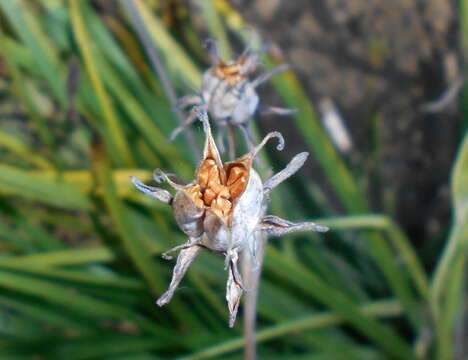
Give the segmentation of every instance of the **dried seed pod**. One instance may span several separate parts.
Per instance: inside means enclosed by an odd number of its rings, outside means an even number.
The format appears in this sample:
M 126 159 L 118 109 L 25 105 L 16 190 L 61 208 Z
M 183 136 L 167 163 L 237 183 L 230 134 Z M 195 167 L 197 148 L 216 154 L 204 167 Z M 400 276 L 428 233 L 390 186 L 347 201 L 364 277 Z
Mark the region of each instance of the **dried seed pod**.
M 287 64 L 282 64 L 269 70 L 255 78 L 253 76 L 260 64 L 260 55 L 268 49 L 267 45 L 258 50 L 252 50 L 249 45 L 237 60 L 223 61 L 218 54 L 217 44 L 215 40 L 209 39 L 204 43 L 210 54 L 212 65 L 203 75 L 200 94 L 184 96 L 178 102 L 177 107 L 181 109 L 191 106 L 204 107 L 216 121 L 219 128 L 218 143 L 223 153 L 223 137 L 227 125 L 239 126 L 245 135 L 249 148 L 253 147 L 252 139 L 248 126 L 248 121 L 259 108 L 259 97 L 256 91 L 257 87 L 267 81 L 275 74 L 289 69 Z M 288 115 L 295 112 L 295 110 L 276 107 L 265 107 L 260 109 L 260 113 L 283 115 Z M 196 119 L 195 113 L 191 112 L 184 123 L 173 131 L 171 139 L 175 138 L 181 131 Z
M 169 288 L 156 302 L 161 306 L 168 303 L 190 264 L 197 255 L 202 247 L 206 248 L 225 257 L 228 276 L 226 297 L 230 314 L 230 327 L 234 324 L 241 296 L 244 290 L 237 265 L 238 259 L 243 250 L 247 249 L 255 260 L 256 239 L 255 232 L 263 232 L 277 236 L 290 232 L 311 230 L 323 232 L 329 229 L 311 222 L 297 224 L 269 215 L 265 216 L 270 191 L 297 171 L 305 163 L 308 153 L 300 153 L 293 158 L 286 168 L 263 183 L 257 172 L 252 168 L 253 160 L 269 139 L 275 137 L 279 139 L 278 150 L 283 150 L 284 140 L 279 132 L 270 132 L 260 144 L 238 159 L 223 164 L 213 138 L 206 111 L 202 111 L 197 114 L 202 122 L 206 136 L 203 157 L 196 171 L 195 179 L 187 185 L 176 184 L 165 174 L 158 169 L 155 173 L 156 180 L 164 180 L 177 191 L 173 198 L 166 190 L 144 185 L 133 176 L 132 180 L 138 189 L 161 201 L 171 204 L 177 224 L 189 239 L 186 243 L 178 246 L 163 254 L 163 258 L 170 259 L 168 253 L 181 249 Z

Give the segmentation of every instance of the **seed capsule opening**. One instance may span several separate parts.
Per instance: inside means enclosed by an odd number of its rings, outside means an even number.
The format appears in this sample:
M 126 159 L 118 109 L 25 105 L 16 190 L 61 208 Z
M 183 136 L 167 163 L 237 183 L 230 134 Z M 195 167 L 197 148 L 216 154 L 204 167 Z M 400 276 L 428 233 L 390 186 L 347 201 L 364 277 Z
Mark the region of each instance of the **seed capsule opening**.
M 249 170 L 244 164 L 235 162 L 226 164 L 225 168 L 219 168 L 213 159 L 209 158 L 203 161 L 200 166 L 195 184 L 187 187 L 186 191 L 194 202 L 199 207 L 204 207 L 211 210 L 227 223 L 232 212 L 234 202 L 244 191 L 247 185 Z
M 241 196 L 245 190 L 247 186 L 251 164 L 250 158 L 241 158 L 235 161 L 227 163 L 223 166 L 218 150 L 211 134 L 211 130 L 206 112 L 201 110 L 196 113 L 201 122 L 202 120 L 206 137 L 203 159 L 197 169 L 195 181 L 188 185 L 184 189 L 196 206 L 200 208 L 210 209 L 217 215 L 227 224 L 230 222 L 235 200 Z

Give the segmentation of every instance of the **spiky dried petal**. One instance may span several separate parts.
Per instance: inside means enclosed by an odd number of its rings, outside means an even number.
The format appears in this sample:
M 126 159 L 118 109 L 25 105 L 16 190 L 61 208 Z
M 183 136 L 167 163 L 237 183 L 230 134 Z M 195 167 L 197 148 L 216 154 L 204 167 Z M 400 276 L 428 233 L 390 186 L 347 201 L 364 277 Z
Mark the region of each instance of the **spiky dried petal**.
M 303 152 L 298 154 L 289 162 L 285 168 L 265 181 L 264 186 L 264 191 L 266 195 L 274 188 L 294 174 L 301 168 L 307 159 L 309 154 L 307 152 Z
M 189 243 L 187 247 L 181 250 L 177 258 L 177 262 L 174 268 L 173 273 L 172 279 L 168 290 L 156 301 L 157 305 L 162 306 L 168 303 L 171 299 L 180 282 L 184 276 L 187 270 L 192 262 L 196 257 L 202 248 L 198 245 Z
M 243 288 L 239 280 L 239 274 L 237 268 L 237 256 L 232 258 L 231 258 L 227 283 L 226 292 L 226 298 L 230 315 L 229 320 L 229 326 L 232 327 L 234 326 L 240 302 L 241 297 L 243 293 Z
M 155 198 L 160 201 L 168 204 L 171 203 L 173 197 L 172 196 L 169 192 L 163 189 L 156 187 L 149 186 L 144 184 L 140 181 L 134 176 L 131 176 L 131 180 L 134 185 L 141 191 Z
M 293 232 L 310 231 L 325 232 L 329 230 L 329 228 L 312 222 L 294 223 L 290 221 L 272 215 L 264 216 L 260 224 L 258 225 L 257 230 L 264 231 L 273 236 L 281 236 Z

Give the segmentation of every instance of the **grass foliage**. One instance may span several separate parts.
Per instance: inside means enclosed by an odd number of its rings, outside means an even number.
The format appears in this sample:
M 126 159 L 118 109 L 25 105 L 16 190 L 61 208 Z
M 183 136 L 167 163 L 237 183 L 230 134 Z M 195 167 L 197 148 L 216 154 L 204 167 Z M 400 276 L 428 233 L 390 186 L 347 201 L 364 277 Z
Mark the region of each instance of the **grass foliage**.
M 165 290 L 169 282 L 172 264 L 161 259 L 159 253 L 184 241 L 168 208 L 135 191 L 129 180 L 130 174 L 149 181 L 153 168 L 160 167 L 190 180 L 197 155 L 183 136 L 172 144 L 166 139 L 179 121 L 153 67 L 123 0 L 115 9 L 102 9 L 89 0 L 0 0 L 0 157 L 0 359 L 30 359 L 39 353 L 41 359 L 178 359 L 240 358 L 243 341 L 240 324 L 229 330 L 224 295 L 225 274 L 221 258 L 205 253 L 193 264 L 172 302 L 163 309 L 155 307 L 154 298 Z M 258 305 L 259 327 L 257 338 L 262 359 L 452 359 L 455 350 L 454 333 L 462 309 L 468 239 L 468 134 L 461 143 L 451 177 L 453 220 L 443 251 L 437 258 L 421 258 L 411 241 L 389 216 L 371 213 L 364 191 L 328 138 L 295 74 L 288 72 L 275 76 L 274 85 L 286 105 L 299 109 L 290 122 L 301 132 L 309 151 L 320 163 L 329 185 L 347 213 L 338 217 L 322 206 L 324 195 L 299 175 L 274 194 L 272 212 L 296 221 L 317 218 L 333 230 L 325 235 L 301 234 L 270 242 L 266 255 Z M 197 87 L 207 60 L 200 48 L 203 39 L 196 33 L 190 17 L 182 13 L 175 28 L 163 2 L 134 0 L 133 6 L 179 95 L 183 95 Z M 245 39 L 243 19 L 224 1 L 201 2 L 200 15 L 212 36 L 218 36 L 224 57 L 232 53 L 228 38 Z M 200 124 L 193 127 L 199 151 L 202 137 Z M 270 166 L 279 170 L 284 164 L 272 156 Z M 265 58 L 266 65 L 282 59 Z M 422 264 L 436 264 L 427 269 Z

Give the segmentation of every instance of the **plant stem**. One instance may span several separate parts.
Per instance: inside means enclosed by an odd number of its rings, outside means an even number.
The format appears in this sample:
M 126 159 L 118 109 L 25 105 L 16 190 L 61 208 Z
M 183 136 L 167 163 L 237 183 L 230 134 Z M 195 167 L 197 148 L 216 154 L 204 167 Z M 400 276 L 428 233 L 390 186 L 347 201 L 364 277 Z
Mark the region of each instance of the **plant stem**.
M 69 1 L 71 21 L 72 27 L 79 47 L 83 57 L 85 66 L 103 114 L 106 121 L 106 131 L 103 136 L 107 146 L 112 150 L 110 153 L 114 161 L 119 165 L 133 165 L 134 161 L 131 153 L 129 149 L 129 145 L 125 137 L 120 121 L 113 108 L 111 99 L 103 83 L 98 71 L 96 63 L 96 58 L 93 53 L 93 46 L 90 46 L 90 39 L 85 21 L 81 11 L 80 1 Z
M 267 240 L 267 236 L 262 233 L 257 233 L 252 236 L 256 236 L 257 246 L 257 258 L 258 264 L 255 264 L 249 250 L 245 250 L 243 254 L 242 271 L 245 285 L 248 290 L 244 303 L 244 339 L 245 343 L 244 348 L 244 358 L 247 360 L 253 360 L 257 359 L 256 344 L 256 339 L 255 335 L 256 329 L 257 300 L 259 284 L 264 256 L 264 252 Z

